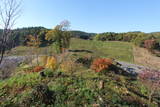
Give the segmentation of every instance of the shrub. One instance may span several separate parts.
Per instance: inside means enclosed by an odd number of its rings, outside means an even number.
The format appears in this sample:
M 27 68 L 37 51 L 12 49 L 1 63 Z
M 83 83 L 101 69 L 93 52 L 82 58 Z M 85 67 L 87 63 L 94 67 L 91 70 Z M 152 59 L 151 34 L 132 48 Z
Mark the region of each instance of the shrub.
M 51 70 L 53 69 L 44 69 L 42 72 L 43 72 L 44 76 L 51 77 L 55 76 L 54 75 L 53 73 L 55 73 Z M 41 73 L 41 74 L 42 74 L 42 73 Z
M 156 40 L 152 39 L 153 40 L 145 40 L 144 43 L 144 47 L 150 50 L 154 48 L 156 44 Z
M 74 73 L 72 72 L 76 71 L 77 67 L 76 69 L 76 63 L 73 62 L 75 61 L 69 60 L 67 61 L 62 62 L 62 64 L 60 66 L 61 70 L 65 72 L 69 72 Z
M 123 96 L 123 98 L 122 98 L 125 104 L 126 103 L 128 105 L 132 105 L 136 107 L 138 106 L 139 107 L 147 107 L 147 106 L 143 100 L 137 97 L 129 96 Z
M 32 70 L 29 72 L 39 72 L 43 70 L 45 68 L 42 66 L 37 66 Z
M 156 42 L 154 48 L 155 50 L 159 50 L 160 52 L 160 39 L 156 39 Z
M 143 33 L 142 33 L 138 35 L 137 36 L 136 38 L 131 41 L 137 46 L 143 47 L 144 43 L 144 41 L 147 37 L 148 36 Z
M 55 70 L 56 66 L 56 62 L 57 62 L 55 57 L 49 57 L 47 58 L 47 62 L 45 66 L 45 67 L 50 69 Z
M 113 63 L 112 59 L 106 58 L 97 58 L 99 59 L 95 59 L 92 64 L 91 67 L 91 69 L 95 70 L 96 72 L 100 72 L 104 70 L 109 68 L 112 64 Z
M 40 85 L 36 85 L 33 89 L 33 90 L 28 97 L 25 98 L 22 102 L 23 105 L 28 106 L 36 105 L 37 106 L 44 105 L 45 103 L 46 107 L 48 105 L 53 105 L 55 100 L 55 93 L 53 91 L 49 90 L 48 86 L 47 85 L 39 84 Z
M 75 62 L 75 63 L 79 63 L 88 68 L 90 67 L 93 60 L 93 58 L 91 57 L 82 57 L 78 58 Z

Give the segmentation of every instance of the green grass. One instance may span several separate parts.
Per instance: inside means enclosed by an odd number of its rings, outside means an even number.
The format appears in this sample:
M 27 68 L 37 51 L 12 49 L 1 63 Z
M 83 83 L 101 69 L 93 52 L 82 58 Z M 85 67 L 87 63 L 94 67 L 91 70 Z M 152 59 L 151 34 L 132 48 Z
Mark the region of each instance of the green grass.
M 7 80 L 4 80 L 4 81 L 0 83 L 0 86 L 4 87 L 2 86 L 7 85 L 9 87 L 20 87 L 25 85 L 28 86 L 33 86 L 39 82 L 41 81 L 40 75 L 37 73 L 28 73 L 27 75 L 25 74 L 18 75 L 14 76 L 11 78 Z
M 54 105 L 52 102 L 52 106 L 59 107 L 81 107 L 83 106 L 92 107 L 93 104 L 99 104 L 102 106 L 106 105 L 106 104 L 112 107 L 118 106 L 121 107 L 131 107 L 142 106 L 143 104 L 147 104 L 148 101 L 149 100 L 138 95 L 146 96 L 147 97 L 149 91 L 142 85 L 142 83 L 128 76 L 125 76 L 121 74 L 117 74 L 112 71 L 108 71 L 108 70 L 104 73 L 99 73 L 95 72 L 90 69 L 83 66 L 84 65 L 80 65 L 81 67 L 76 67 L 77 69 L 73 73 L 69 72 L 71 71 L 63 72 L 60 70 L 55 71 L 51 70 L 50 72 L 52 72 L 53 76 L 49 77 L 41 77 L 39 73 L 27 72 L 25 71 L 31 69 L 31 67 L 24 65 L 26 64 L 21 64 L 17 69 L 13 76 L 8 79 L 1 81 L 0 82 L 0 106 L 4 107 L 7 106 L 25 106 L 25 104 L 28 104 L 28 106 L 36 106 L 42 105 L 47 106 L 47 104 L 43 102 L 43 97 L 46 98 L 48 97 L 42 95 L 48 93 L 47 90 L 39 89 L 43 91 L 39 95 L 39 91 L 37 91 L 35 87 L 38 85 L 42 85 L 43 87 L 44 83 L 48 88 L 50 92 L 54 93 L 53 95 Z M 99 86 L 101 81 L 105 82 L 104 83 L 104 87 L 100 89 Z M 157 107 L 153 104 L 149 107 Z M 60 71 L 61 73 L 62 74 L 58 75 Z M 79 69 L 82 67 L 83 69 Z M 44 72 L 46 72 L 45 69 Z M 34 93 L 36 92 L 37 94 Z
M 114 58 L 118 60 L 129 62 L 133 63 L 134 61 L 132 49 L 132 44 L 127 42 L 110 41 L 105 42 L 99 41 L 86 40 L 78 39 L 72 39 L 71 44 L 71 49 L 83 50 L 87 50 L 92 51 L 94 55 L 101 57 L 107 57 Z
M 85 71 L 80 74 L 78 74 L 78 69 L 75 73 L 71 74 L 63 71 L 61 75 L 48 78 L 48 77 L 44 78 L 40 78 L 40 77 L 39 73 L 18 73 L 11 77 L 11 78 L 0 83 L 0 97 L 1 99 L 3 95 L 3 102 L 0 101 L 0 105 L 5 106 L 20 106 L 18 105 L 24 106 L 23 100 L 24 101 L 28 101 L 29 105 L 32 106 L 43 104 L 44 104 L 41 99 L 35 99 L 36 101 L 32 99 L 30 103 L 30 98 L 34 97 L 33 93 L 31 92 L 35 91 L 35 86 L 38 84 L 44 84 L 48 86 L 50 91 L 55 93 L 54 96 L 55 100 L 54 105 L 56 107 L 80 107 L 85 105 L 88 107 L 92 107 L 93 104 L 99 104 L 102 106 L 106 104 L 114 107 L 117 106 L 133 107 L 138 105 L 147 104 L 148 99 L 142 98 L 135 93 L 127 89 L 131 89 L 137 92 L 142 95 L 145 95 L 145 91 L 147 91 L 145 88 L 141 87 L 141 84 L 138 80 L 134 81 L 130 80 L 130 77 L 128 77 L 121 75 L 114 74 L 113 72 L 107 72 L 107 74 L 99 74 L 90 70 Z M 104 88 L 100 89 L 99 87 L 100 81 L 104 81 Z M 54 75 L 56 75 L 57 71 L 56 72 L 55 70 Z M 100 98 L 102 99 L 104 100 L 100 100 Z M 154 104 L 153 106 L 150 107 L 154 107 Z

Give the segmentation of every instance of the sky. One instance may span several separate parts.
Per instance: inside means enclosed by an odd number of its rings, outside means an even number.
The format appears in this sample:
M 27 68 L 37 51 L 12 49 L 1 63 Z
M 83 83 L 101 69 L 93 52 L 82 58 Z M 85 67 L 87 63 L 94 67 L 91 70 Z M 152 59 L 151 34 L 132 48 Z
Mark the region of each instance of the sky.
M 160 31 L 160 0 L 23 0 L 21 17 L 17 20 L 17 25 L 16 23 L 15 28 L 41 26 L 48 28 L 52 28 L 64 20 L 69 20 L 71 23 L 71 29 L 74 30 L 79 30 L 89 32 L 99 33 L 104 32 L 125 32 L 132 31 L 153 32 Z

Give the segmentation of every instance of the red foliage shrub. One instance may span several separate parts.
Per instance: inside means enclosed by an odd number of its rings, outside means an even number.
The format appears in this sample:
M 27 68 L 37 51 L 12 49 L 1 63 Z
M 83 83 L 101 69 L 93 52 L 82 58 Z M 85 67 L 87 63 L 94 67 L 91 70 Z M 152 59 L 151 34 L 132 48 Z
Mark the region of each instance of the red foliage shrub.
M 42 66 L 37 66 L 32 70 L 30 71 L 33 72 L 39 72 L 43 70 L 45 68 Z
M 109 68 L 110 64 L 111 66 L 113 62 L 112 59 L 106 58 L 97 58 L 99 59 L 95 59 L 92 64 L 91 67 L 91 69 L 95 70 L 96 72 L 100 72 L 104 70 Z
M 148 49 L 153 49 L 156 44 L 156 40 L 154 39 L 150 40 L 145 40 L 144 43 L 144 47 Z

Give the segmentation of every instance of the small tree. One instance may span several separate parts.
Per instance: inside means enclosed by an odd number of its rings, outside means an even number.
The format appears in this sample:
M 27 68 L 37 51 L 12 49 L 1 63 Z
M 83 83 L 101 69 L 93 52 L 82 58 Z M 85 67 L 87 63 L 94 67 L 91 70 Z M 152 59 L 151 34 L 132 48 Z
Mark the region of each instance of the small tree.
M 150 91 L 149 94 L 149 103 L 151 103 L 153 94 L 159 90 L 160 90 L 160 72 L 155 70 L 149 70 L 147 69 L 143 71 L 139 74 L 139 78 L 143 84 L 145 84 Z
M 64 21 L 59 24 L 61 25 L 57 25 L 53 30 L 49 31 L 46 35 L 46 40 L 53 41 L 56 45 L 56 49 L 58 53 L 62 53 L 66 50 L 65 49 L 69 48 L 70 43 L 71 33 L 69 31 L 70 23 L 68 21 Z
M 16 20 L 19 16 L 20 10 L 21 0 L 1 0 L 0 3 L 0 26 L 2 29 L 3 31 L 1 36 L 0 34 L 0 65 L 3 59 L 3 55 L 4 57 L 5 52 L 9 45 L 9 41 L 12 41 L 10 40 L 11 38 L 11 33 L 13 26 L 14 25 Z

